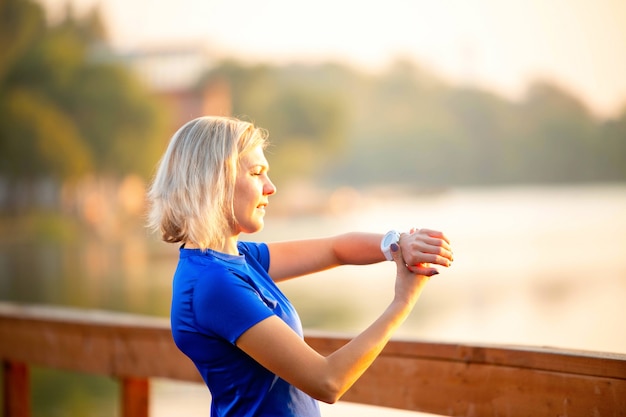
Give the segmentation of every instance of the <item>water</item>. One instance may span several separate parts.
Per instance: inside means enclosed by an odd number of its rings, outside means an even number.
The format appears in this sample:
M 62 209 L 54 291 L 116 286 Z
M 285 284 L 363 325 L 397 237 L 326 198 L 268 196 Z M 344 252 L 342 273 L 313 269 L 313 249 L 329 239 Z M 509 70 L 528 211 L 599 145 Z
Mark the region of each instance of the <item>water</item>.
M 451 239 L 455 255 L 455 264 L 430 281 L 416 308 L 397 336 L 444 342 L 495 343 L 544 346 L 626 353 L 625 308 L 626 290 L 626 184 L 560 187 L 465 188 L 420 194 L 371 193 L 347 192 L 329 215 L 272 216 L 272 210 L 281 203 L 277 197 L 271 201 L 265 230 L 249 239 L 268 240 L 322 236 L 356 230 L 382 232 L 392 228 L 406 230 L 413 226 L 443 230 Z M 146 238 L 143 228 L 130 226 L 120 242 L 89 238 L 78 245 L 3 243 L 0 254 L 0 299 L 4 300 L 117 310 L 145 314 L 168 316 L 171 276 L 176 264 L 177 248 Z M 394 267 L 390 262 L 371 266 L 344 267 L 285 283 L 282 287 L 296 305 L 307 328 L 355 333 L 361 330 L 380 314 L 392 297 Z M 185 415 L 206 415 L 209 401 L 205 387 L 155 380 L 152 409 L 155 416 L 175 416 L 182 405 L 191 409 Z M 380 415 L 376 409 L 344 404 L 324 407 L 324 415 Z M 416 413 L 392 412 L 387 415 L 412 415 Z
M 454 265 L 430 281 L 415 311 L 398 336 L 441 341 L 534 345 L 626 353 L 626 332 L 624 328 L 626 285 L 626 186 L 578 186 L 574 187 L 530 187 L 451 190 L 447 192 L 383 201 L 364 201 L 362 209 L 316 223 L 307 231 L 320 235 L 351 230 L 382 231 L 392 228 L 428 227 L 444 231 L 452 241 L 455 257 Z M 391 297 L 393 266 L 388 263 L 366 267 L 346 267 L 321 274 L 317 277 L 287 283 L 283 288 L 308 309 L 327 308 L 334 303 L 350 309 L 353 320 L 340 326 L 340 330 L 358 331 L 382 310 Z M 265 229 L 275 228 L 282 231 L 280 238 L 292 238 L 308 230 L 292 220 L 269 219 Z

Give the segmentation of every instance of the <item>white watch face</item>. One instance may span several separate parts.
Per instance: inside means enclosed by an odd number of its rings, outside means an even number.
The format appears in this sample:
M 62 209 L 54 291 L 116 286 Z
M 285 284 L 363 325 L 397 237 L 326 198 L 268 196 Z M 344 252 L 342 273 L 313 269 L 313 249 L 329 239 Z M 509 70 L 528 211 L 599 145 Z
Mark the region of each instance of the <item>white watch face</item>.
M 387 260 L 392 260 L 393 258 L 390 249 L 391 244 L 399 242 L 399 235 L 398 231 L 393 230 L 386 233 L 383 238 L 381 242 L 381 249 Z
M 393 243 L 397 241 L 396 234 L 395 232 L 388 232 L 384 237 L 383 241 L 383 245 L 386 247 L 388 247 Z

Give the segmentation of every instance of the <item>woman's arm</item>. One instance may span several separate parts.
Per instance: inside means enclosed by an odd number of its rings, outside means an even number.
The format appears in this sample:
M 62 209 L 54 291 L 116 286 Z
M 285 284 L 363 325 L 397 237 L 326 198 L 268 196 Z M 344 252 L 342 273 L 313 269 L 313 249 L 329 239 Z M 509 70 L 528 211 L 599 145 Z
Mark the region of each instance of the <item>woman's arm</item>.
M 327 238 L 269 243 L 270 259 L 269 273 L 273 280 L 277 282 L 343 265 L 364 265 L 380 262 L 386 260 L 380 248 L 382 234 L 352 232 Z M 401 234 L 399 245 L 403 252 L 407 265 L 412 272 L 431 276 L 436 271 L 434 267 L 424 264 L 434 264 L 448 267 L 451 263 L 453 258 L 449 242 L 443 233 L 434 230 L 423 229 Z
M 380 249 L 380 242 L 383 236 L 379 234 L 353 232 L 326 238 L 268 243 L 270 254 L 270 264 L 269 273 L 273 280 L 277 282 L 347 264 L 356 265 L 370 264 L 386 260 Z
M 262 321 L 243 333 L 237 341 L 237 346 L 262 365 L 272 372 L 313 397 L 322 401 L 332 403 L 338 400 L 366 370 L 380 353 L 395 331 L 404 321 L 412 309 L 428 279 L 426 275 L 416 275 L 407 268 L 396 245 L 394 256 L 397 266 L 397 272 L 394 298 L 387 308 L 374 323 L 348 343 L 328 356 L 322 356 L 310 347 L 280 319 L 274 316 Z

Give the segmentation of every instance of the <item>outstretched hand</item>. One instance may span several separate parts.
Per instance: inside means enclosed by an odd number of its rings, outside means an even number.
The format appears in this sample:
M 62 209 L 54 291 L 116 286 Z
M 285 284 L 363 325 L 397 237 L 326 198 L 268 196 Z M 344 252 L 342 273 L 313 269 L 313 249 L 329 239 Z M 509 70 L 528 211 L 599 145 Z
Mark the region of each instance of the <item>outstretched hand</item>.
M 453 253 L 448 239 L 442 232 L 428 229 L 411 229 L 409 233 L 405 233 L 401 234 L 399 244 L 401 248 L 404 261 L 408 269 L 414 273 L 429 276 L 435 275 L 439 273 L 437 269 L 434 265 L 448 267 L 452 264 L 453 258 Z
M 395 285 L 395 293 L 394 300 L 399 301 L 401 306 L 407 307 L 411 310 L 419 297 L 422 290 L 433 274 L 428 273 L 417 273 L 407 268 L 406 263 L 402 251 L 398 245 L 394 243 L 390 247 L 393 259 L 396 264 L 397 270 Z

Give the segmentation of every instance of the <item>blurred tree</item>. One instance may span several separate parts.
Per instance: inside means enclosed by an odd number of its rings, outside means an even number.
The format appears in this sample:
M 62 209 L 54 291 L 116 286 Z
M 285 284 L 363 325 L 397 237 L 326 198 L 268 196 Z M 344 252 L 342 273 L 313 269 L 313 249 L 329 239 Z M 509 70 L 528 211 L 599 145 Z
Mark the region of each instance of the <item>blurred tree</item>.
M 588 109 L 574 96 L 551 83 L 537 81 L 529 86 L 526 98 L 520 108 L 521 116 L 525 122 L 522 131 L 524 148 L 518 150 L 524 157 L 526 164 L 525 178 L 533 182 L 567 182 L 588 180 L 594 178 L 594 171 L 602 169 L 598 159 L 601 150 L 598 144 L 598 124 L 591 115 Z
M 395 62 L 380 76 L 371 77 L 362 84 L 358 95 L 352 96 L 350 103 L 358 110 L 354 124 L 350 130 L 350 147 L 344 156 L 344 161 L 336 166 L 336 172 L 331 173 L 332 177 L 339 178 L 359 184 L 370 182 L 387 182 L 417 186 L 437 184 L 451 180 L 446 176 L 451 172 L 440 169 L 451 158 L 449 153 L 462 149 L 453 142 L 458 140 L 449 114 L 443 106 L 443 99 L 447 90 L 446 84 L 433 74 L 410 62 L 402 59 Z
M 434 74 L 408 60 L 399 59 L 381 73 L 368 75 L 338 64 L 275 66 L 266 65 L 246 66 L 230 60 L 209 71 L 208 76 L 227 80 L 232 90 L 233 115 L 247 118 L 268 129 L 273 143 L 270 153 L 274 176 L 302 177 L 337 184 L 364 185 L 373 182 L 389 182 L 419 186 L 592 181 L 623 181 L 626 162 L 624 116 L 608 121 L 597 120 L 577 97 L 553 83 L 538 80 L 530 85 L 523 101 L 513 101 L 476 87 L 449 85 Z
M 34 41 L 43 33 L 45 24 L 44 17 L 42 9 L 33 2 L 20 0 L 3 0 L 0 4 L 0 83 L 4 84 L 4 81 L 9 71 Z
M 30 0 L 4 0 L 0 5 L 0 169 L 0 175 L 10 180 L 49 177 L 61 181 L 82 176 L 90 172 L 111 175 L 124 175 L 132 172 L 148 176 L 159 155 L 161 142 L 154 139 L 163 125 L 155 98 L 122 66 L 115 63 L 106 46 L 104 25 L 97 10 L 92 11 L 85 19 L 76 19 L 70 8 L 63 22 L 53 26 L 47 25 L 41 7 Z
M 225 61 L 208 73 L 200 83 L 207 83 L 217 78 L 226 80 L 231 86 L 233 115 L 249 120 L 269 131 L 272 146 L 268 153 L 270 156 L 276 180 L 283 174 L 286 178 L 309 176 L 317 170 L 323 169 L 331 154 L 340 147 L 345 136 L 348 119 L 345 107 L 345 97 L 327 77 L 330 67 L 312 69 L 304 66 L 271 67 L 264 65 L 248 66 L 232 61 Z
M 3 174 L 28 180 L 54 175 L 60 178 L 67 178 L 86 173 L 91 167 L 91 154 L 72 120 L 45 97 L 37 92 L 26 88 L 9 90 L 0 103 L 0 124 L 3 139 L 1 143 L 2 165 Z
M 453 180 L 458 183 L 462 183 L 468 180 L 489 184 L 507 182 L 511 180 L 514 173 L 510 170 L 515 159 L 514 154 L 511 150 L 511 140 L 517 127 L 515 114 L 510 103 L 496 95 L 476 88 L 461 87 L 450 90 L 446 96 L 446 108 L 450 115 L 450 122 L 455 130 L 456 146 L 464 151 L 462 155 L 457 155 L 455 164 L 456 174 Z
M 598 145 L 601 151 L 598 169 L 594 175 L 594 179 L 601 180 L 615 180 L 626 181 L 626 106 L 624 106 L 620 116 L 602 123 L 600 139 Z

